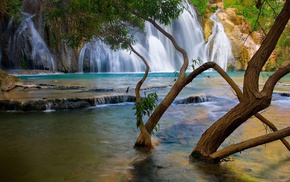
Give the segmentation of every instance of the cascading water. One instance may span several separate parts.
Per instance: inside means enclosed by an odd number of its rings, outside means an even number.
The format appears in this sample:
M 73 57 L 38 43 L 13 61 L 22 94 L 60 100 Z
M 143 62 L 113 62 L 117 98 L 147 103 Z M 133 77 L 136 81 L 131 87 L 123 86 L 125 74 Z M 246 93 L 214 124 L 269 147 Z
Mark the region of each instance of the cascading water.
M 15 33 L 13 37 L 10 38 L 8 47 L 8 51 L 10 60 L 10 64 L 12 68 L 21 69 L 19 68 L 38 69 L 47 69 L 55 71 L 55 65 L 54 60 L 50 52 L 45 43 L 35 28 L 32 20 L 33 16 L 25 14 L 27 17 L 23 19 L 19 27 Z
M 191 5 L 186 4 L 187 8 L 180 16 L 177 20 L 173 22 L 171 26 L 162 26 L 166 31 L 174 36 L 179 45 L 187 51 L 189 60 L 194 60 L 199 59 L 203 62 L 212 61 L 217 62 L 225 71 L 227 68 L 227 63 L 229 60 L 233 61 L 231 46 L 229 39 L 225 33 L 221 23 L 220 23 L 217 18 L 215 13 L 211 19 L 214 23 L 212 34 L 208 43 L 205 42 L 202 28 L 197 18 L 196 12 Z M 78 68 L 79 72 L 141 72 L 145 70 L 145 68 L 141 60 L 133 53 L 123 50 L 117 51 L 113 51 L 107 46 L 96 40 L 91 41 L 86 43 L 81 52 L 79 57 Z M 146 35 L 138 34 L 135 38 L 139 41 L 133 46 L 148 61 L 151 71 L 156 72 L 160 71 L 171 72 L 179 70 L 183 62 L 182 55 L 175 49 L 170 41 L 150 23 L 146 23 L 145 28 Z M 190 66 L 189 71 L 192 69 Z
M 216 14 L 221 10 L 217 10 L 213 15 L 211 15 L 210 19 L 213 23 L 212 33 L 208 39 L 208 41 L 206 45 L 207 54 L 209 59 L 207 60 L 215 62 L 225 70 L 227 69 L 228 63 L 230 61 L 232 66 L 233 65 L 234 59 L 232 52 L 231 44 L 230 40 L 226 34 L 224 30 L 224 28 L 222 24 L 219 20 Z

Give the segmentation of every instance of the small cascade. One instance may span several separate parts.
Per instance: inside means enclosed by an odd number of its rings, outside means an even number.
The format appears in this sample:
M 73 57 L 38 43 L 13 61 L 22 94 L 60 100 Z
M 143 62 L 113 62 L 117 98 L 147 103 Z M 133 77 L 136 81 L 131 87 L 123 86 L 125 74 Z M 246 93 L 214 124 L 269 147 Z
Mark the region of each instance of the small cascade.
M 181 99 L 175 102 L 175 104 L 184 104 L 197 103 L 208 102 L 212 100 L 212 97 L 211 96 L 203 95 L 194 95 L 192 96 L 191 96 L 187 98 Z
M 95 98 L 95 105 L 112 104 L 122 103 L 127 102 L 135 102 L 136 98 L 135 96 L 127 95 L 112 95 L 110 96 L 106 96 Z
M 225 70 L 227 70 L 228 64 L 229 63 L 233 66 L 235 61 L 232 51 L 231 43 L 230 40 L 226 34 L 224 30 L 224 28 L 222 24 L 219 20 L 216 14 L 217 14 L 219 10 L 218 10 L 212 15 L 211 15 L 210 19 L 213 23 L 212 33 L 208 39 L 206 46 L 208 61 L 210 61 L 215 62 Z
M 32 19 L 35 16 L 31 15 L 25 14 L 26 18 L 23 19 L 22 22 L 17 30 L 14 35 L 10 38 L 9 42 L 8 51 L 10 64 L 11 68 L 22 69 L 42 69 L 56 71 L 54 60 L 48 48 L 43 40 L 35 28 Z

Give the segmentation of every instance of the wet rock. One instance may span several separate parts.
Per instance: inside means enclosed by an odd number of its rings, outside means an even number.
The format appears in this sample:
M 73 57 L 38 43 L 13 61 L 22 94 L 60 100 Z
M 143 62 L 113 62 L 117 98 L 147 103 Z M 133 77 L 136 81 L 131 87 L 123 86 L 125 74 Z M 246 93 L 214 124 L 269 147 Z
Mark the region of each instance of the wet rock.
M 194 95 L 192 96 L 191 96 L 187 98 L 182 99 L 175 102 L 177 104 L 183 104 L 198 103 L 207 102 L 212 100 L 212 97 L 211 96 L 201 95 Z
M 277 94 L 284 97 L 290 97 L 290 93 L 288 92 L 274 92 L 274 94 Z
M 0 101 L 0 110 L 22 110 L 22 103 L 19 101 L 2 100 L 0 100 Z
M 135 102 L 136 99 L 135 96 L 127 95 L 116 95 L 112 96 L 105 96 L 94 98 L 79 98 L 57 99 L 53 99 L 49 100 L 45 99 L 41 100 L 16 101 L 6 100 L 0 100 L 0 110 L 6 110 L 27 111 L 35 111 L 54 110 L 75 109 L 79 109 L 91 107 L 99 105 L 108 104 L 114 104 L 126 102 Z

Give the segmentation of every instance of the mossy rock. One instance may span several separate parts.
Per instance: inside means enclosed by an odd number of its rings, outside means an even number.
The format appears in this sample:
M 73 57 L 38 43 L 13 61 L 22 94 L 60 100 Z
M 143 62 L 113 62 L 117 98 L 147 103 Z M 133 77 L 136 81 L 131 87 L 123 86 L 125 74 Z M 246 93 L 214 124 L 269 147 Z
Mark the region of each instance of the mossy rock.
M 211 20 L 207 19 L 205 20 L 204 29 L 204 33 L 205 39 L 207 42 L 209 37 L 212 33 L 212 29 L 213 23 Z

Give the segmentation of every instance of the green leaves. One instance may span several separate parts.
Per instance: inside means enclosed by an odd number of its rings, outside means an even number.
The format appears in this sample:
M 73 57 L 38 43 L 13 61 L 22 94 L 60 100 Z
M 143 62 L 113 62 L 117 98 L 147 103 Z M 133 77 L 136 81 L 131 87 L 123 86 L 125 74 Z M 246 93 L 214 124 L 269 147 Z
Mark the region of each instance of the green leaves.
M 273 23 L 275 18 L 278 13 L 282 9 L 284 2 L 284 1 L 269 0 L 265 1 L 261 1 L 261 5 L 259 9 L 257 9 L 256 5 L 256 1 L 250 0 L 228 0 L 224 2 L 224 7 L 227 8 L 237 8 L 238 11 L 237 14 L 244 16 L 251 25 L 251 26 L 253 30 L 258 30 L 262 24 L 262 29 L 266 31 L 266 32 L 269 30 Z
M 198 10 L 199 14 L 203 15 L 206 11 L 208 0 L 191 0 L 191 1 L 193 4 Z
M 158 95 L 155 93 L 150 93 L 146 98 L 146 94 L 145 97 L 141 99 L 141 101 L 135 103 L 135 106 L 132 108 L 135 110 L 135 114 L 137 118 L 137 124 L 136 122 L 137 127 L 139 127 L 141 122 L 142 122 L 142 117 L 145 116 L 150 116 L 151 112 L 155 109 L 157 105 Z
M 4 14 L 2 15 L 10 17 L 17 15 L 16 14 L 20 12 L 21 5 L 22 1 L 18 0 L 0 0 L 0 14 Z M 19 18 L 18 16 L 17 18 Z
M 61 22 L 64 27 L 62 32 L 67 40 L 66 42 L 72 46 L 77 46 L 84 42 L 90 40 L 93 36 L 103 41 L 114 49 L 128 49 L 128 43 L 124 43 L 124 39 L 128 40 L 132 45 L 135 42 L 134 37 L 134 33 L 138 31 L 143 30 L 145 21 L 149 18 L 164 24 L 169 24 L 174 19 L 178 18 L 183 9 L 180 4 L 183 0 L 142 0 L 138 1 L 134 0 L 61 0 L 54 0 L 50 1 L 46 0 L 47 7 L 46 10 L 46 17 L 52 26 L 57 25 Z
M 201 65 L 202 61 L 199 56 L 197 59 L 193 59 L 192 61 L 192 65 L 191 66 L 194 71 L 195 69 L 195 65 Z

